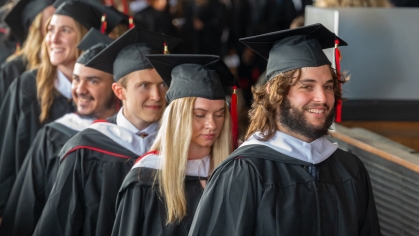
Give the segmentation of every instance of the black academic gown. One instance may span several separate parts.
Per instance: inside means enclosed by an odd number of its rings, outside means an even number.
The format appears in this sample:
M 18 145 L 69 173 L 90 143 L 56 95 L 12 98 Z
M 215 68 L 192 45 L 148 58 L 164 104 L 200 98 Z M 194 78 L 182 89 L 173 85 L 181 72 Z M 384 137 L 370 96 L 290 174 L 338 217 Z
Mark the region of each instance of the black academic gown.
M 6 95 L 8 89 L 13 80 L 23 73 L 26 69 L 27 64 L 27 60 L 23 58 L 25 57 L 21 55 L 9 61 L 2 64 L 0 70 L 0 105 Z
M 39 220 L 33 235 L 52 235 L 59 236 L 64 235 L 68 236 L 73 235 L 92 235 L 103 236 L 111 234 L 113 223 L 115 219 L 115 204 L 118 191 L 126 175 L 132 167 L 135 160 L 140 156 L 125 148 L 97 130 L 87 128 L 74 136 L 66 143 L 60 153 L 61 162 L 58 172 L 56 181 Z
M 2 215 L 14 182 L 28 150 L 38 131 L 41 128 L 46 124 L 63 116 L 64 114 L 73 112 L 74 108 L 72 102 L 59 93 L 57 93 L 50 109 L 49 118 L 43 123 L 39 122 L 40 108 L 37 97 L 36 80 L 37 70 L 31 70 L 24 73 L 15 81 L 11 85 L 4 101 L 14 101 L 9 104 L 3 103 L 1 110 L 8 113 L 1 113 L 0 123 L 5 125 L 0 128 L 0 163 L 0 216 Z
M 40 129 L 26 156 L 25 160 L 15 182 L 4 212 L 3 217 L 2 225 L 0 225 L 0 236 L 17 236 L 32 235 L 39 218 L 50 193 L 56 178 L 59 164 L 59 152 L 65 143 L 85 125 L 90 122 L 84 122 L 76 128 L 64 123 L 51 122 Z
M 185 176 L 185 189 L 187 205 L 187 213 L 185 218 L 179 223 L 165 225 L 167 216 L 164 199 L 159 193 L 158 186 L 153 185 L 156 169 L 139 167 L 131 170 L 126 177 L 121 187 L 117 200 L 117 215 L 113 230 L 112 235 L 116 236 L 121 235 L 127 236 L 142 235 L 147 236 L 152 235 L 169 236 L 178 236 L 187 235 L 191 225 L 193 217 L 203 191 L 200 181 L 203 177 L 191 176 Z
M 282 154 L 268 147 L 260 145 L 250 145 L 239 148 L 216 169 L 208 182 L 195 215 L 191 230 L 189 235 L 242 235 L 304 235 L 331 236 L 380 235 L 379 225 L 368 173 L 359 158 L 351 154 L 338 149 L 328 158 L 317 165 L 319 177 L 317 181 L 301 167 L 311 164 Z
M 32 235 L 34 229 L 54 183 L 58 168 L 59 160 L 58 154 L 62 147 L 77 131 L 58 123 L 53 122 L 43 127 L 38 133 L 26 156 L 25 160 L 15 182 L 4 212 L 2 224 L 0 227 L 0 236 L 14 236 Z

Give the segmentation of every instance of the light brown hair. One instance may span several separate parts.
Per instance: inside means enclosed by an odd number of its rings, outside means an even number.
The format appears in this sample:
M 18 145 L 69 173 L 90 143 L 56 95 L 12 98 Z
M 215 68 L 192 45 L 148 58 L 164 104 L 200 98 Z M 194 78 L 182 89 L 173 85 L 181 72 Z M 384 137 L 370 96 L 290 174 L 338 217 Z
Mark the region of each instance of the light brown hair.
M 249 114 L 250 123 L 244 139 L 247 139 L 256 132 L 260 132 L 262 134 L 257 138 L 262 141 L 266 141 L 272 138 L 277 130 L 277 118 L 276 120 L 277 109 L 282 103 L 284 98 L 288 93 L 291 87 L 295 85 L 300 79 L 302 68 L 297 69 L 281 73 L 277 75 L 272 79 L 263 85 L 256 85 L 252 88 L 253 100 Z M 338 100 L 342 98 L 341 90 L 339 84 L 343 84 L 346 79 L 345 75 L 339 80 L 335 71 L 330 67 L 334 83 L 335 107 Z M 267 92 L 267 87 L 270 86 L 270 93 Z

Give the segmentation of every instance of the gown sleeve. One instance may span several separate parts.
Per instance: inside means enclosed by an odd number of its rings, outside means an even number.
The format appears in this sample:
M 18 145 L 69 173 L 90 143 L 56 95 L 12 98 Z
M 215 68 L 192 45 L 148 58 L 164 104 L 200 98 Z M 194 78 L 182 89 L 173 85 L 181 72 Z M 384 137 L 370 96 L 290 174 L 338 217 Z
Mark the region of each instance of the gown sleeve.
M 10 61 L 6 62 L 1 66 L 0 73 L 0 104 L 4 98 L 10 85 L 15 79 L 16 78 L 26 70 L 26 64 L 23 60 L 23 56 L 20 56 Z
M 0 217 L 2 216 L 11 190 L 16 176 L 14 161 L 15 142 L 16 134 L 16 130 L 19 113 L 19 95 L 20 83 L 21 79 L 19 78 L 13 82 L 9 88 L 4 101 L 3 102 L 0 109 L 0 181 Z
M 364 204 L 359 212 L 359 217 L 358 215 L 359 223 L 358 236 L 377 235 L 381 235 L 378 217 L 371 184 L 369 176 L 367 171 L 360 159 L 357 156 L 356 159 L 360 167 L 360 171 L 357 179 L 362 187 L 357 195 L 359 198 L 360 196 L 359 202 L 363 202 Z
M 262 181 L 252 165 L 248 163 L 243 159 L 237 159 L 229 162 L 218 168 L 208 182 L 194 217 L 189 234 L 190 236 L 201 235 L 216 235 L 220 236 L 225 235 L 239 235 L 244 236 L 253 234 L 255 223 L 254 217 L 257 213 L 259 202 L 264 192 Z
M 46 130 L 42 129 L 38 133 L 33 144 L 29 150 L 21 169 L 17 177 L 9 198 L 3 217 L 3 224 L 0 230 L 0 236 L 7 235 L 11 236 L 16 235 L 24 236 L 25 235 L 32 235 L 34 229 L 41 213 L 47 197 L 44 182 L 48 179 L 45 174 L 47 170 L 44 164 L 44 157 L 49 155 L 48 154 L 50 147 L 47 147 Z
M 141 235 L 141 229 L 142 227 L 141 222 L 144 222 L 144 214 L 142 208 L 144 200 L 144 195 L 141 187 L 137 186 L 133 183 L 138 176 L 136 169 L 130 171 L 125 179 L 117 198 L 116 205 L 116 217 L 113 228 L 112 233 L 113 236 L 123 235 L 127 236 L 136 235 Z
M 80 172 L 80 169 L 75 168 L 77 160 L 76 153 L 70 153 L 60 165 L 57 175 L 56 181 L 43 210 L 33 235 L 54 235 L 58 236 L 65 235 L 80 235 L 83 224 L 83 206 L 81 189 L 82 187 L 80 175 L 73 175 L 73 172 Z

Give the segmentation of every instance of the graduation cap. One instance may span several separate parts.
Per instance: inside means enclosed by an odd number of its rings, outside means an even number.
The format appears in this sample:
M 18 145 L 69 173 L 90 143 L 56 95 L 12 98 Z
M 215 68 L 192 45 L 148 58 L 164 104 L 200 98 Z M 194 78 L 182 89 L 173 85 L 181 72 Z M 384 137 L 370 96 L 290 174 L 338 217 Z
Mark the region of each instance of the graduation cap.
M 235 78 L 222 60 L 218 56 L 210 55 L 192 55 L 177 54 L 172 55 L 146 55 L 150 62 L 165 82 L 167 84 L 171 84 L 166 94 L 166 99 L 168 103 L 176 99 L 186 97 L 200 97 L 213 100 L 225 99 L 224 87 L 233 86 L 237 84 Z
M 299 68 L 306 67 L 316 67 L 327 64 L 331 64 L 322 49 L 331 48 L 335 46 L 335 39 L 339 39 L 339 46 L 347 46 L 346 42 L 339 38 L 320 23 L 312 25 L 269 33 L 240 39 L 240 41 L 249 47 L 268 61 L 266 72 L 266 76 L 268 80 L 272 79 L 277 74 Z
M 83 38 L 78 45 L 78 48 L 83 51 L 86 51 L 78 58 L 76 63 L 79 63 L 84 65 L 100 52 L 108 46 L 113 40 L 96 29 L 92 27 L 89 31 Z
M 210 55 L 185 55 L 179 54 L 177 55 L 146 55 L 147 58 L 165 82 L 170 86 L 166 94 L 166 100 L 169 103 L 178 98 L 191 97 L 199 97 L 214 100 L 225 100 L 225 95 L 224 87 L 233 87 L 232 101 L 230 106 L 231 110 L 232 121 L 233 147 L 237 149 L 238 133 L 237 98 L 235 90 L 239 84 L 234 76 L 224 62 L 218 56 Z
M 147 54 L 162 53 L 164 49 L 164 45 L 167 45 L 171 49 L 177 45 L 182 40 L 177 38 L 170 36 L 135 27 L 126 32 L 85 65 L 87 66 L 101 70 L 114 75 L 115 82 L 117 81 L 126 75 L 134 71 L 153 68 L 149 61 L 143 56 Z
M 19 0 L 7 15 L 4 20 L 8 25 L 13 33 L 19 40 L 22 44 L 26 40 L 29 30 L 29 28 L 36 17 L 40 13 L 46 8 L 54 3 L 54 0 Z
M 63 0 L 57 0 L 53 5 L 57 8 L 53 14 L 70 16 L 84 26 L 88 30 L 92 28 L 103 29 L 103 33 L 109 34 L 115 26 L 119 24 L 123 20 L 122 17 L 111 9 L 100 3 L 96 1 L 90 0 L 73 0 L 69 1 Z

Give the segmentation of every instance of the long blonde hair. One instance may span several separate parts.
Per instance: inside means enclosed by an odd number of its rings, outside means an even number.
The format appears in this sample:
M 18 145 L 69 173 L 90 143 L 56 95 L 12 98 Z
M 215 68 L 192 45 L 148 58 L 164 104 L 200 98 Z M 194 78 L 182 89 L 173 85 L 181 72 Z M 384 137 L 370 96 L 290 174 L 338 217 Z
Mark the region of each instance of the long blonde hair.
M 22 56 L 24 61 L 28 61 L 27 62 L 26 70 L 30 70 L 35 68 L 39 66 L 41 62 L 40 53 L 43 40 L 42 33 L 42 12 L 35 17 L 30 27 L 27 38 L 23 44 L 21 49 L 7 59 L 7 61 L 13 60 L 15 57 Z
M 156 179 L 158 182 L 160 192 L 165 200 L 167 215 L 166 224 L 180 222 L 186 215 L 187 206 L 184 183 L 187 165 L 189 148 L 192 136 L 193 108 L 197 97 L 186 97 L 177 99 L 170 103 L 166 109 L 161 120 L 161 126 L 151 150 L 157 150 L 163 161 L 162 170 L 157 174 Z M 217 166 L 230 154 L 232 146 L 230 114 L 226 103 L 226 107 L 224 115 L 225 119 L 220 135 L 213 145 L 211 151 L 211 156 L 210 173 Z
M 45 122 L 48 119 L 50 108 L 54 100 L 55 96 L 58 92 L 55 88 L 54 83 L 56 76 L 57 71 L 57 67 L 51 64 L 49 56 L 47 49 L 46 41 L 43 40 L 41 48 L 41 63 L 36 77 L 37 95 L 41 110 L 41 113 L 39 118 L 41 123 Z M 82 39 L 87 32 L 87 29 L 74 19 L 75 24 L 77 28 L 78 36 L 78 43 Z M 77 49 L 76 52 L 75 58 L 77 58 L 81 55 L 82 51 Z M 45 26 L 47 28 L 50 22 L 51 17 L 47 22 Z

